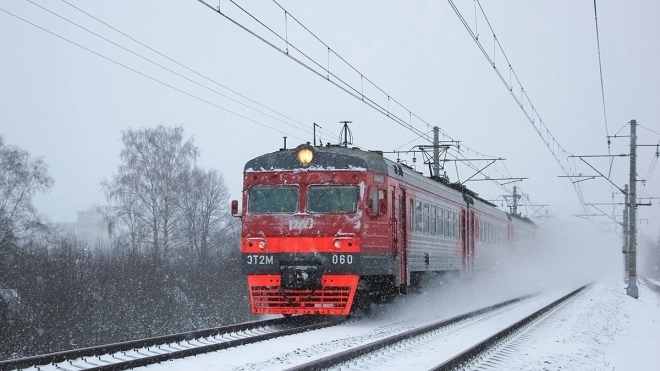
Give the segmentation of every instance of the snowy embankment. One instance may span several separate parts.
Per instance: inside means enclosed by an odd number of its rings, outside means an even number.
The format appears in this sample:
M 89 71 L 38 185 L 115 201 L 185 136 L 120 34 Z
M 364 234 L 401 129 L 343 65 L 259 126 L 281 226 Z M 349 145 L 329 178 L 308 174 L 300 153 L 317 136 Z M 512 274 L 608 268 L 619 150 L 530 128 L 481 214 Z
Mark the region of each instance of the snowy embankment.
M 549 316 L 535 329 L 518 356 L 507 365 L 506 369 L 517 370 L 655 370 L 660 369 L 660 295 L 640 284 L 639 300 L 626 296 L 624 283 L 610 283 L 597 284 Z

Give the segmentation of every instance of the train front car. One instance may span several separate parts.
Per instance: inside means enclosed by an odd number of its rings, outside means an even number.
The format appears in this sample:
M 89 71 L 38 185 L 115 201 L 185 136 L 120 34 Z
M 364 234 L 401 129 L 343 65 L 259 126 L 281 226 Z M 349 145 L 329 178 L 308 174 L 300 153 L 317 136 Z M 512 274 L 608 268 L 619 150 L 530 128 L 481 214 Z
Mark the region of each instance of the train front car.
M 369 309 L 369 293 L 365 276 L 375 277 L 391 275 L 396 268 L 389 247 L 389 221 L 384 212 L 387 167 L 382 156 L 376 153 L 335 146 L 321 147 L 302 145 L 294 149 L 282 150 L 255 158 L 246 164 L 244 176 L 241 251 L 247 279 L 251 309 L 254 314 L 282 314 L 286 316 L 297 314 L 348 315 L 354 306 L 365 310 Z

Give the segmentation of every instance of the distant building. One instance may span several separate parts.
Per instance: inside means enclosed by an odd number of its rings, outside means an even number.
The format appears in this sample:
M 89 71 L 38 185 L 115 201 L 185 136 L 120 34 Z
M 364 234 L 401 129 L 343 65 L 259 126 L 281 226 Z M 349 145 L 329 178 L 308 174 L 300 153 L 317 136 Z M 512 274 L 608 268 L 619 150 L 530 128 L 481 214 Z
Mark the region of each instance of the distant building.
M 110 237 L 108 224 L 104 219 L 104 215 L 99 210 L 99 205 L 93 204 L 89 209 L 77 212 L 77 221 L 70 223 L 58 223 L 65 233 L 70 235 L 74 235 L 77 239 L 86 241 L 90 247 L 94 247 L 99 242 L 109 241 Z

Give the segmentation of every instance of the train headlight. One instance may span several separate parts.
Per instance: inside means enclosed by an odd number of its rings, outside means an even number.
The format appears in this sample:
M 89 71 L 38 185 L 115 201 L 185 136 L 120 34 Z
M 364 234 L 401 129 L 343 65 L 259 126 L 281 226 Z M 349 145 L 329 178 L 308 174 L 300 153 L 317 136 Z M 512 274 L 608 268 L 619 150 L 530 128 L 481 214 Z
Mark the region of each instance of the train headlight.
M 335 240 L 334 243 L 334 247 L 338 249 L 341 248 L 342 244 L 340 240 Z
M 263 241 L 259 241 L 258 246 L 260 249 L 264 249 L 266 246 L 266 242 L 262 240 Z
M 313 151 L 309 148 L 303 148 L 298 151 L 297 156 L 298 161 L 304 166 L 307 166 L 312 161 L 314 156 Z

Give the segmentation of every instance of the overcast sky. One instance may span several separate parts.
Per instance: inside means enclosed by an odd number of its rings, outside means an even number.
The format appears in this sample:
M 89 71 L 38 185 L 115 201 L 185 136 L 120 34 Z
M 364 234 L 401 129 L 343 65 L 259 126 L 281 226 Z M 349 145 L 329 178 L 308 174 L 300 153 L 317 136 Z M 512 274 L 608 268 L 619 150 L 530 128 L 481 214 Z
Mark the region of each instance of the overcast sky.
M 179 65 L 123 36 L 61 1 L 31 1 L 179 74 L 184 78 L 136 56 L 24 0 L 1 2 L 0 19 L 0 133 L 7 143 L 44 157 L 56 182 L 51 192 L 35 198 L 36 207 L 54 221 L 75 221 L 77 211 L 106 202 L 99 183 L 113 175 L 119 163 L 121 130 L 181 124 L 202 152 L 197 165 L 221 171 L 234 199 L 240 197 L 242 166 L 251 158 L 281 148 L 283 135 L 289 136 L 289 148 L 311 139 L 312 122 L 321 125 L 323 142 L 336 142 L 342 120 L 351 120 L 355 145 L 365 149 L 406 150 L 417 144 L 428 144 L 410 131 L 342 91 L 197 1 L 67 1 L 93 16 L 172 59 Z M 447 1 L 396 2 L 392 1 L 282 1 L 277 2 L 362 74 L 414 114 L 476 151 L 506 159 L 505 164 L 494 164 L 486 174 L 496 178 L 495 169 L 528 179 L 518 184 L 536 204 L 550 204 L 548 211 L 562 221 L 581 222 L 571 215 L 584 213 L 574 189 L 554 158 L 491 67 Z M 607 154 L 593 1 L 482 1 L 481 3 L 514 70 L 543 121 L 565 150 L 577 155 Z M 640 144 L 657 144 L 660 140 L 660 71 L 660 1 L 597 1 L 608 134 L 628 135 L 627 121 L 637 119 Z M 327 64 L 327 49 L 297 25 L 272 1 L 237 1 L 250 13 L 321 63 Z M 469 26 L 477 32 L 486 50 L 492 54 L 493 37 L 472 0 L 454 0 Z M 586 203 L 623 202 L 607 181 L 601 179 L 579 182 Z M 222 11 L 283 49 L 287 46 L 226 0 L 221 0 Z M 657 199 L 652 207 L 640 208 L 641 228 L 657 236 L 660 217 Z M 331 54 L 329 70 L 360 87 L 360 78 Z M 611 180 L 621 187 L 628 182 L 628 158 L 615 159 Z M 497 199 L 504 191 L 489 182 L 468 182 L 484 199 Z M 638 174 L 643 179 L 651 167 L 655 148 L 639 148 Z M 645 185 L 642 196 L 660 196 L 660 169 Z M 629 138 L 612 139 L 611 154 L 628 153 Z M 609 172 L 606 158 L 590 161 L 601 172 Z M 415 118 L 412 125 L 425 133 L 431 128 Z M 495 59 L 507 79 L 508 69 L 499 55 Z M 461 181 L 474 174 L 466 167 L 459 170 Z M 221 96 L 218 92 L 269 115 L 267 116 Z M 458 180 L 453 163 L 447 172 L 452 181 Z M 12 13 L 59 36 L 53 35 L 5 12 Z M 408 111 L 392 106 L 392 111 L 405 117 Z M 595 173 L 581 164 L 574 172 Z M 595 222 L 610 222 L 605 216 L 594 218 Z M 247 100 L 214 83 L 241 93 Z M 611 214 L 612 206 L 598 206 Z M 376 91 L 366 85 L 365 94 Z M 413 156 L 401 157 L 411 164 Z M 379 103 L 387 106 L 386 94 Z

